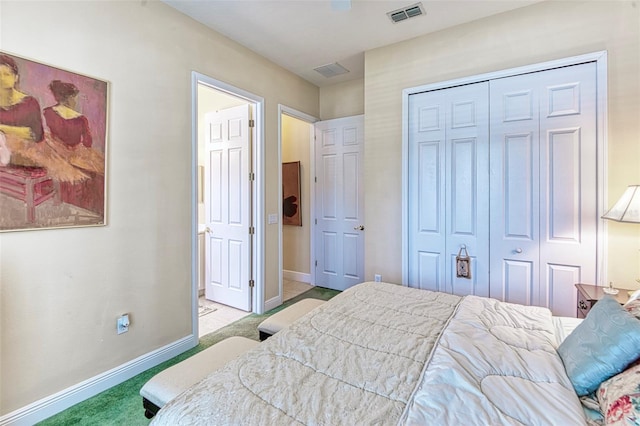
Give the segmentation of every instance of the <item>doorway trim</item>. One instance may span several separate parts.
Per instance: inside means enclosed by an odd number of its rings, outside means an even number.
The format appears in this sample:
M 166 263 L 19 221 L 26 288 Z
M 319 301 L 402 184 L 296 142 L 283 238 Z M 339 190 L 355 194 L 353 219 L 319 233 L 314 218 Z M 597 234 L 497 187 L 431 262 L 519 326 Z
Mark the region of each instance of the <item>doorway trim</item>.
M 315 143 L 315 134 L 314 123 L 321 120 L 308 114 L 278 103 L 278 165 L 282 164 L 282 116 L 283 114 L 308 123 L 311 125 L 310 146 L 310 178 L 311 188 L 308 223 L 312 224 L 315 211 L 315 185 L 313 185 L 313 180 L 315 176 L 315 157 L 314 153 Z M 282 216 L 283 218 L 282 202 L 278 202 L 278 296 L 266 302 L 265 309 L 271 309 L 283 303 L 283 240 L 282 236 L 283 232 Z M 311 228 L 310 235 L 310 268 L 311 284 L 315 286 L 315 269 L 314 265 L 315 253 L 314 235 L 313 228 Z M 278 166 L 278 200 L 282 200 L 283 196 L 282 191 L 282 168 Z
M 408 286 L 409 263 L 408 240 L 408 221 L 409 209 L 408 205 L 409 159 L 409 96 L 423 92 L 486 81 L 501 78 L 590 62 L 596 62 L 596 82 L 597 100 L 596 126 L 597 148 L 596 195 L 598 215 L 599 219 L 596 239 L 598 264 L 596 268 L 596 278 L 599 284 L 607 281 L 605 274 L 607 270 L 607 253 L 604 249 L 608 244 L 606 221 L 600 218 L 606 210 L 607 190 L 608 186 L 607 169 L 607 98 L 607 51 L 596 52 L 513 68 L 408 88 L 402 91 L 402 265 L 402 286 Z
M 255 229 L 251 260 L 255 285 L 252 295 L 252 312 L 259 314 L 264 313 L 264 253 L 265 249 L 264 204 L 264 98 L 192 70 L 191 99 L 192 103 L 191 119 L 192 146 L 191 153 L 191 267 L 192 301 L 192 334 L 197 337 L 199 333 L 198 304 L 199 295 L 198 282 L 198 148 L 198 85 L 202 84 L 214 89 L 245 100 L 254 106 L 255 116 L 255 125 L 252 136 L 252 167 L 255 174 L 253 189 L 253 204 L 251 210 L 252 222 Z

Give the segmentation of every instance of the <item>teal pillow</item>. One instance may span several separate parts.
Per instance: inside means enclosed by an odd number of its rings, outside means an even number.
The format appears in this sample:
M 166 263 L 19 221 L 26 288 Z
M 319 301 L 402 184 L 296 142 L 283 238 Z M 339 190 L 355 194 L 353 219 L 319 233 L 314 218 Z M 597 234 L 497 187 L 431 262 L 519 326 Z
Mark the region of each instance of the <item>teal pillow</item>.
M 558 348 L 558 352 L 564 364 L 567 374 L 579 396 L 587 395 L 597 389 L 601 382 L 621 372 L 631 363 L 640 357 L 640 321 L 628 312 L 613 298 L 606 296 L 596 303 L 587 316 L 561 344 Z

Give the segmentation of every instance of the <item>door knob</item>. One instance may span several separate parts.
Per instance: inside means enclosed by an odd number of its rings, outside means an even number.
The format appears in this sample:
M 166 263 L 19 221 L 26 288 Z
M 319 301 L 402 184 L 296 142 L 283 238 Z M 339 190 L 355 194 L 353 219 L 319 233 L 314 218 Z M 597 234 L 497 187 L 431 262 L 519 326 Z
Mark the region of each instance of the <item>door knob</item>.
M 205 229 L 205 232 L 210 233 L 212 232 L 211 228 L 207 226 Z
M 361 231 L 365 229 L 366 228 L 362 225 L 359 225 L 359 226 L 352 228 L 355 230 L 361 230 Z
M 522 248 L 517 248 L 514 250 L 516 251 L 514 252 L 519 254 L 523 252 Z

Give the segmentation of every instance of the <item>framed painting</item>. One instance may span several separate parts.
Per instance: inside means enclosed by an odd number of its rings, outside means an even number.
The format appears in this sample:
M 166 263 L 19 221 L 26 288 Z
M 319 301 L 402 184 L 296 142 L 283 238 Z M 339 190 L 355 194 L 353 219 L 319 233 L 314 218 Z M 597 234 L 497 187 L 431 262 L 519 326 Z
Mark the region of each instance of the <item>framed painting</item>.
M 11 231 L 105 225 L 106 193 L 107 116 L 109 86 L 106 81 L 62 69 L 0 51 L 0 231 Z
M 283 225 L 287 225 L 302 226 L 300 200 L 300 161 L 288 162 L 282 164 L 283 205 Z

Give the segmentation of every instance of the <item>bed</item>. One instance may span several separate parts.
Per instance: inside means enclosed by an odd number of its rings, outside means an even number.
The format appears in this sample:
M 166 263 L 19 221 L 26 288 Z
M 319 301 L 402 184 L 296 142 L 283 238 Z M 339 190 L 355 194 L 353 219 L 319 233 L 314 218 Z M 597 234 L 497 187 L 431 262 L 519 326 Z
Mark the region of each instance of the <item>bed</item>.
M 367 282 L 348 289 L 178 396 L 161 409 L 151 423 L 155 426 L 211 424 L 222 425 L 344 425 L 367 424 L 434 425 L 548 425 L 585 425 L 589 420 L 574 383 L 559 353 L 560 342 L 580 323 L 573 318 L 565 322 L 553 317 L 548 309 L 504 303 L 493 299 L 417 290 L 392 284 Z M 637 340 L 631 340 L 628 357 L 640 357 L 640 323 L 638 319 Z M 626 359 L 617 363 L 619 372 L 631 363 Z

